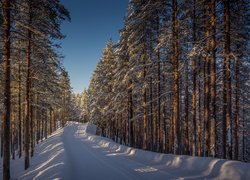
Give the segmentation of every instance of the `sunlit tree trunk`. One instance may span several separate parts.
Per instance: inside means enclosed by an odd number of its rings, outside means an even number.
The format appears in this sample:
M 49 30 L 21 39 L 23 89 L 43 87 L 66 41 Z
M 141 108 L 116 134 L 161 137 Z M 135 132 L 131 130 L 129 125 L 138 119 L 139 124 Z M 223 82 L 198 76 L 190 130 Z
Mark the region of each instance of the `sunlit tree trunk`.
M 215 4 L 215 0 L 212 0 L 211 3 L 211 34 L 212 32 L 211 39 L 212 37 L 211 44 L 211 50 L 212 54 L 211 61 L 211 117 L 210 124 L 211 122 L 210 131 L 210 151 L 212 156 L 214 157 L 216 156 L 217 144 L 217 140 L 216 142 L 217 137 L 217 133 L 216 124 L 217 124 L 216 117 L 216 41 L 215 37 L 216 29 L 216 23 Z
M 128 109 L 129 107 L 129 146 L 134 147 L 134 127 L 133 112 L 133 105 L 132 90 L 132 81 L 130 80 L 128 88 L 129 105 Z
M 152 77 L 150 77 L 150 146 L 151 144 L 150 150 L 153 151 L 155 142 L 154 130 L 155 128 L 154 124 L 153 111 L 153 88 Z
M 205 156 L 208 156 L 209 154 L 209 150 L 210 144 L 209 146 L 210 128 L 210 124 L 209 120 L 210 112 L 210 91 L 209 86 L 210 68 L 210 55 L 209 57 L 210 51 L 210 25 L 208 21 L 208 19 L 206 19 L 204 24 L 205 24 L 206 29 L 205 27 L 206 46 L 206 54 L 204 62 L 204 123 L 205 139 L 205 143 L 204 141 L 205 146 L 204 150 L 205 152 Z M 210 13 L 210 11 L 209 2 L 206 2 L 205 7 L 205 14 L 207 18 L 209 17 Z
M 22 113 L 21 102 L 21 55 L 19 51 L 18 59 L 19 57 L 18 72 L 18 132 L 19 148 L 19 158 L 21 158 L 22 154 L 22 116 L 21 111 Z
M 223 0 L 223 36 L 224 40 L 223 45 L 223 139 L 223 145 L 222 143 L 223 151 L 223 159 L 227 158 L 231 159 L 232 158 L 231 139 L 231 133 L 230 135 L 231 129 L 231 100 L 231 86 L 230 59 L 230 23 L 229 4 L 229 0 Z
M 180 133 L 179 106 L 179 70 L 178 43 L 178 39 L 177 20 L 177 2 L 176 0 L 172 0 L 172 25 L 173 41 L 172 39 L 173 56 L 172 58 L 174 70 L 173 74 L 174 82 L 174 87 L 173 106 L 173 123 L 174 129 L 173 127 L 174 133 L 173 131 L 174 141 L 174 154 L 178 154 L 180 150 L 180 139 L 181 135 Z
M 197 70 L 196 62 L 196 58 L 194 58 L 192 62 L 193 78 L 193 85 L 192 102 L 192 107 L 193 121 L 193 125 L 192 142 L 192 155 L 195 156 L 196 154 L 196 144 L 197 144 L 196 140 L 197 136 L 196 123 L 196 100 L 197 102 L 196 88 Z M 193 0 L 193 12 L 192 23 L 193 41 L 193 47 L 195 47 L 196 43 L 196 0 Z M 187 103 L 188 105 L 188 102 Z
M 198 64 L 199 68 L 198 77 L 199 78 L 198 83 L 198 92 L 199 96 L 198 103 L 198 127 L 197 131 L 198 135 L 198 156 L 201 156 L 202 150 L 202 130 L 201 126 L 202 122 L 202 117 L 201 98 L 202 100 L 201 94 L 202 90 L 201 92 L 201 79 L 202 75 L 201 68 L 201 58 L 199 58 L 199 66 Z
M 4 58 L 4 78 L 5 82 L 4 91 L 4 104 L 5 108 L 4 115 L 4 131 L 3 162 L 3 180 L 9 180 L 10 178 L 10 126 L 11 120 L 10 122 L 11 108 L 11 95 L 10 78 L 11 72 L 10 61 L 10 49 L 11 41 L 10 43 L 11 34 L 10 30 L 11 26 L 11 20 L 10 13 L 11 5 L 9 0 L 7 2 L 7 0 L 2 2 L 3 8 L 3 21 L 4 19 L 3 26 L 3 42 L 4 50 L 3 48 Z

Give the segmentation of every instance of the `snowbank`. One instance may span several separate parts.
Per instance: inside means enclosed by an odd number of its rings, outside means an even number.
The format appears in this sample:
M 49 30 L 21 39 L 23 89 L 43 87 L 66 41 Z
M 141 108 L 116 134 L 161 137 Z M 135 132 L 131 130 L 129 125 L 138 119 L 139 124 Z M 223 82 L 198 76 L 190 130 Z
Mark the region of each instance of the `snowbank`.
M 91 123 L 86 123 L 86 133 L 94 134 L 95 136 L 97 128 L 96 125 L 95 125 Z
M 167 168 L 169 173 L 177 176 L 181 175 L 183 179 L 230 179 L 235 180 L 246 179 L 250 179 L 250 163 L 245 163 L 237 161 L 230 161 L 221 159 L 217 159 L 208 157 L 195 157 L 183 155 L 162 154 L 133 148 L 125 146 L 118 144 L 107 138 L 97 136 L 88 134 L 88 140 L 94 143 L 99 145 L 100 147 L 108 149 L 111 153 L 107 154 L 107 156 L 124 156 L 131 157 L 137 161 L 146 163 L 150 164 L 150 168 L 142 169 L 136 169 L 139 171 L 149 171 L 165 169 Z
M 24 171 L 24 159 L 22 156 L 19 160 L 17 156 L 16 160 L 11 160 L 11 179 L 19 180 L 42 179 L 54 179 L 58 177 L 62 177 L 65 170 L 64 163 L 66 162 L 66 158 L 64 152 L 64 147 L 62 139 L 63 129 L 59 129 L 41 143 L 36 146 L 35 149 L 34 153 L 34 157 L 31 158 L 30 163 L 30 167 L 28 170 Z M 0 180 L 2 179 L 2 170 L 0 173 Z M 1 160 L 0 167 L 2 167 L 2 162 Z

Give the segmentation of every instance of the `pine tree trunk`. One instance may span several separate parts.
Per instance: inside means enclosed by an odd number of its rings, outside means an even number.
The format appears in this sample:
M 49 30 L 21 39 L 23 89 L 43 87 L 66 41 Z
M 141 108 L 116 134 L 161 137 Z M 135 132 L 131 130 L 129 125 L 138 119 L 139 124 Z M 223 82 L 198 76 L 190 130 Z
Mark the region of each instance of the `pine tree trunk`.
M 158 142 L 157 151 L 162 151 L 162 127 L 161 110 L 161 72 L 160 57 L 160 53 L 158 49 L 157 52 L 157 60 L 158 58 L 157 65 L 157 100 L 158 98 L 157 103 L 157 111 L 158 127 L 158 132 L 159 130 L 158 137 Z
M 46 138 L 47 140 L 48 132 L 48 109 L 46 109 L 45 114 L 46 114 L 45 119 L 44 133 L 45 140 Z
M 4 121 L 4 131 L 3 162 L 3 180 L 9 180 L 10 178 L 10 124 L 11 104 L 11 96 L 10 77 L 11 73 L 10 60 L 10 44 L 11 46 L 10 37 L 11 39 L 10 33 L 11 23 L 10 10 L 11 8 L 10 1 L 3 1 L 3 20 L 4 20 L 3 24 L 3 28 L 4 44 L 3 43 L 4 49 L 3 51 L 4 55 L 4 71 L 5 79 L 4 77 L 5 82 L 4 93 L 4 103 L 5 109 L 4 116 L 5 114 Z
M 36 114 L 37 128 L 37 132 L 36 141 L 38 145 L 40 138 L 41 140 L 40 136 L 41 138 L 41 115 L 40 111 L 36 106 Z M 38 104 L 39 100 L 38 102 L 38 97 L 39 97 L 37 93 L 36 95 L 36 104 Z
M 237 57 L 236 61 L 235 70 L 236 87 L 235 102 L 235 113 L 234 122 L 235 126 L 234 133 L 234 159 L 237 160 L 238 160 L 239 152 L 239 118 L 240 106 L 239 102 L 240 88 L 240 61 Z
M 157 152 L 161 152 L 162 150 L 162 140 L 163 136 L 162 131 L 162 126 L 161 109 L 161 63 L 160 52 L 160 48 L 157 48 L 156 52 L 157 70 L 157 130 L 158 128 L 157 135 L 158 138 L 157 143 Z M 158 12 L 155 13 L 157 13 L 156 22 L 156 30 L 157 40 L 157 44 L 159 44 L 160 28 L 160 18 Z
M 215 4 L 215 0 L 212 0 L 211 3 L 211 15 L 212 13 L 211 20 L 211 34 L 212 32 L 211 49 L 212 54 L 211 61 L 211 117 L 210 124 L 211 122 L 210 129 L 210 151 L 212 156 L 215 157 L 217 148 L 216 146 L 217 144 L 217 136 L 216 123 L 217 125 L 216 116 L 216 42 L 215 38 L 216 28 L 216 23 Z
M 31 152 L 30 153 L 31 157 L 33 157 L 34 151 L 34 142 L 33 129 L 34 125 L 33 124 L 34 116 L 34 112 L 33 99 L 33 95 L 30 95 L 30 105 L 31 103 L 30 108 L 30 148 Z M 30 89 L 31 87 L 31 81 L 30 83 Z
M 202 150 L 202 134 L 201 130 L 202 132 L 201 128 L 202 120 L 201 99 L 202 99 L 201 94 L 202 90 L 201 92 L 201 76 L 202 78 L 201 69 L 201 60 L 199 57 L 199 70 L 198 75 L 199 73 L 198 88 L 199 93 L 198 106 L 198 156 L 201 156 Z
M 153 111 L 153 88 L 152 77 L 150 77 L 150 132 L 151 130 L 150 134 L 150 138 L 151 136 L 150 141 L 150 146 L 151 144 L 150 150 L 153 151 L 154 147 L 154 142 L 155 144 L 154 137 L 154 126 Z
M 223 36 L 224 34 L 223 53 L 223 145 L 223 158 L 227 158 L 231 159 L 232 158 L 231 139 L 231 133 L 230 135 L 231 129 L 231 121 L 232 123 L 231 116 L 231 90 L 230 59 L 230 22 L 229 5 L 229 1 L 227 0 L 223 0 L 223 27 L 224 31 Z
M 246 136 L 245 138 L 246 134 L 246 129 L 245 114 L 245 109 L 243 106 L 243 110 L 242 121 L 243 121 L 242 124 L 243 128 L 242 126 L 242 132 L 243 130 L 242 135 L 242 159 L 243 161 L 247 161 L 246 148 L 247 147 L 246 144 Z
M 19 122 L 18 130 L 18 136 L 19 138 L 18 137 L 19 143 L 19 158 L 21 158 L 22 154 L 22 116 L 21 111 L 22 113 L 21 102 L 21 62 L 20 51 L 19 53 L 19 60 L 18 75 L 18 81 L 19 79 L 18 84 L 18 124 Z
M 56 115 L 54 110 L 54 108 L 52 112 L 53 118 L 53 131 L 55 131 L 57 129 L 56 124 Z
M 189 135 L 189 107 L 188 109 L 189 105 L 189 94 L 188 89 L 189 85 L 188 80 L 189 76 L 188 78 L 188 66 L 189 64 L 187 59 L 186 62 L 187 60 L 185 67 L 185 150 L 185 154 L 189 155 L 189 148 L 190 144 Z
M 146 46 L 144 43 L 144 63 L 143 76 L 144 80 L 143 97 L 143 149 L 147 149 L 147 99 L 146 84 L 147 82 L 146 77 L 147 73 L 146 62 L 147 58 L 146 57 Z
M 180 140 L 181 136 L 180 132 L 179 107 L 179 72 L 178 47 L 178 41 L 177 22 L 177 2 L 176 0 L 172 0 L 172 28 L 173 38 L 172 42 L 173 50 L 173 64 L 174 70 L 173 74 L 174 82 L 174 88 L 173 107 L 173 123 L 174 129 L 173 127 L 174 133 L 173 131 L 174 141 L 174 154 L 178 154 L 180 150 Z
M 132 81 L 130 80 L 128 89 L 129 103 L 129 145 L 130 147 L 134 147 L 134 127 L 133 123 L 134 125 L 133 114 L 133 105 L 132 90 Z
M 49 115 L 50 123 L 50 127 L 49 134 L 51 135 L 53 131 L 53 126 L 52 128 L 53 124 L 52 111 L 52 107 L 50 107 Z
M 1 127 L 1 157 L 3 157 L 3 153 L 4 139 L 4 119 L 5 121 L 4 115 L 2 115 L 0 116 L 1 118 L 1 125 L 0 123 Z
M 11 116 L 12 122 L 12 128 L 11 133 L 12 131 L 11 135 L 12 145 L 11 143 L 12 148 L 11 153 L 12 151 L 12 159 L 15 160 L 15 145 L 16 133 L 15 118 L 16 120 L 15 114 L 16 113 L 12 112 L 12 118 Z
M 45 128 L 44 129 L 45 125 L 44 113 L 45 115 L 44 110 L 42 110 L 41 113 L 42 113 L 41 118 L 41 122 L 42 120 L 41 125 L 41 131 L 40 138 L 41 142 L 43 142 L 44 134 L 44 130 Z
M 171 93 L 170 98 L 171 106 L 170 115 L 169 130 L 169 153 L 173 153 L 173 149 L 174 137 L 173 132 L 174 134 L 174 130 L 173 115 L 173 108 L 172 103 L 173 105 L 173 98 Z
M 168 136 L 167 123 L 167 114 L 166 109 L 166 105 L 164 102 L 163 109 L 163 122 L 164 136 L 164 151 L 162 152 L 167 153 L 168 153 L 168 138 L 167 140 Z
M 210 50 L 210 25 L 207 19 L 206 19 L 205 25 L 206 23 L 205 34 L 207 40 L 206 45 L 206 56 L 204 62 L 204 122 L 205 140 L 205 149 L 204 147 L 205 152 L 205 156 L 208 156 L 209 154 L 209 150 L 210 144 L 209 146 L 210 129 L 209 124 L 210 126 L 209 119 L 210 113 L 210 109 L 209 104 L 210 106 L 209 90 L 209 86 L 210 64 L 210 56 L 209 58 Z M 210 12 L 210 8 L 208 3 L 206 4 L 205 5 L 205 13 L 206 17 L 209 17 Z
M 23 146 L 22 150 L 25 151 L 25 123 L 26 113 L 25 115 L 26 111 L 26 104 L 23 103 L 22 108 L 22 117 L 23 121 L 22 124 L 23 126 L 22 131 L 23 137 L 22 140 L 23 138 L 22 145 Z
M 193 86 L 192 101 L 192 105 L 193 123 L 192 146 L 192 155 L 195 156 L 196 154 L 196 121 L 196 95 L 196 81 L 197 71 L 196 62 L 196 58 L 194 58 L 192 62 L 193 78 Z M 196 43 L 196 0 L 194 0 L 193 3 L 193 21 L 192 25 L 193 37 L 193 47 L 195 47 Z M 188 105 L 188 102 L 187 103 Z
M 25 170 L 29 168 L 30 154 L 29 149 L 30 151 L 30 128 L 29 130 L 30 124 L 30 89 L 31 71 L 31 32 L 28 28 L 28 38 L 27 53 L 27 57 L 26 61 L 27 65 L 27 71 L 26 88 L 26 114 L 25 131 Z M 29 24 L 31 24 L 31 5 L 29 4 Z M 28 2 L 30 3 L 32 2 Z

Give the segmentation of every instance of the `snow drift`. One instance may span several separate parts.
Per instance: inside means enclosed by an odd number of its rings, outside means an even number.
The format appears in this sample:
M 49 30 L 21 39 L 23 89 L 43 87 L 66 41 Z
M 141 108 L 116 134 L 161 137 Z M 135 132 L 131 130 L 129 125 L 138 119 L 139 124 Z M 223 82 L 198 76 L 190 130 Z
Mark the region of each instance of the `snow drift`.
M 232 161 L 207 157 L 196 157 L 184 155 L 162 154 L 133 148 L 117 144 L 109 139 L 101 137 L 95 136 L 89 134 L 88 139 L 102 147 L 108 148 L 114 152 L 113 154 L 108 154 L 108 156 L 118 156 L 120 155 L 133 157 L 138 161 L 150 163 L 151 169 L 158 170 L 163 168 L 167 169 L 169 173 L 177 177 L 180 176 L 184 179 L 227 179 L 238 180 L 242 179 L 246 180 L 250 179 L 250 163 L 245 163 L 237 161 Z M 141 169 L 141 171 L 148 171 L 145 169 Z M 160 168 L 154 168 L 155 166 Z M 140 171 L 140 169 L 137 170 Z
M 96 125 L 93 124 L 88 122 L 87 124 L 86 122 L 86 131 L 85 132 L 90 134 L 94 134 L 95 136 L 97 128 Z

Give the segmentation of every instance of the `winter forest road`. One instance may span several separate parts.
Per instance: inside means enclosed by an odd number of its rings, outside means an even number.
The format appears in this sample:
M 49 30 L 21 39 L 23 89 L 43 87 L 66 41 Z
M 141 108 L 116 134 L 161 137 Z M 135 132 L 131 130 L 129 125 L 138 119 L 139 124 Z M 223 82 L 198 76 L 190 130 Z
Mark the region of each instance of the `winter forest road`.
M 21 158 L 11 162 L 11 169 L 12 179 L 19 180 L 45 180 L 49 179 L 75 180 L 165 180 L 188 179 L 202 180 L 203 179 L 221 179 L 246 180 L 250 179 L 250 171 L 249 173 L 250 164 L 236 161 L 229 161 L 220 159 L 188 156 L 181 156 L 169 154 L 163 154 L 136 149 L 118 144 L 107 138 L 93 135 L 94 130 L 91 125 L 72 122 L 68 122 L 66 127 L 59 129 L 45 140 L 36 146 L 34 156 L 31 160 L 31 167 L 23 172 L 23 159 Z M 0 170 L 2 166 L 0 163 Z
M 96 180 L 100 179 L 111 180 L 115 180 L 144 179 L 142 180 L 151 179 L 157 180 L 164 179 L 179 179 L 179 178 L 170 174 L 166 171 L 159 170 L 153 167 L 148 164 L 138 161 L 130 155 L 124 152 L 119 152 L 119 147 L 113 151 L 108 148 L 107 142 L 101 141 L 97 144 L 96 142 L 91 141 L 91 137 L 85 134 L 85 125 L 70 125 L 65 128 L 62 136 L 65 150 L 66 157 L 66 161 L 65 166 L 66 166 L 65 175 L 66 175 L 65 179 L 70 179 L 79 180 L 83 179 Z

